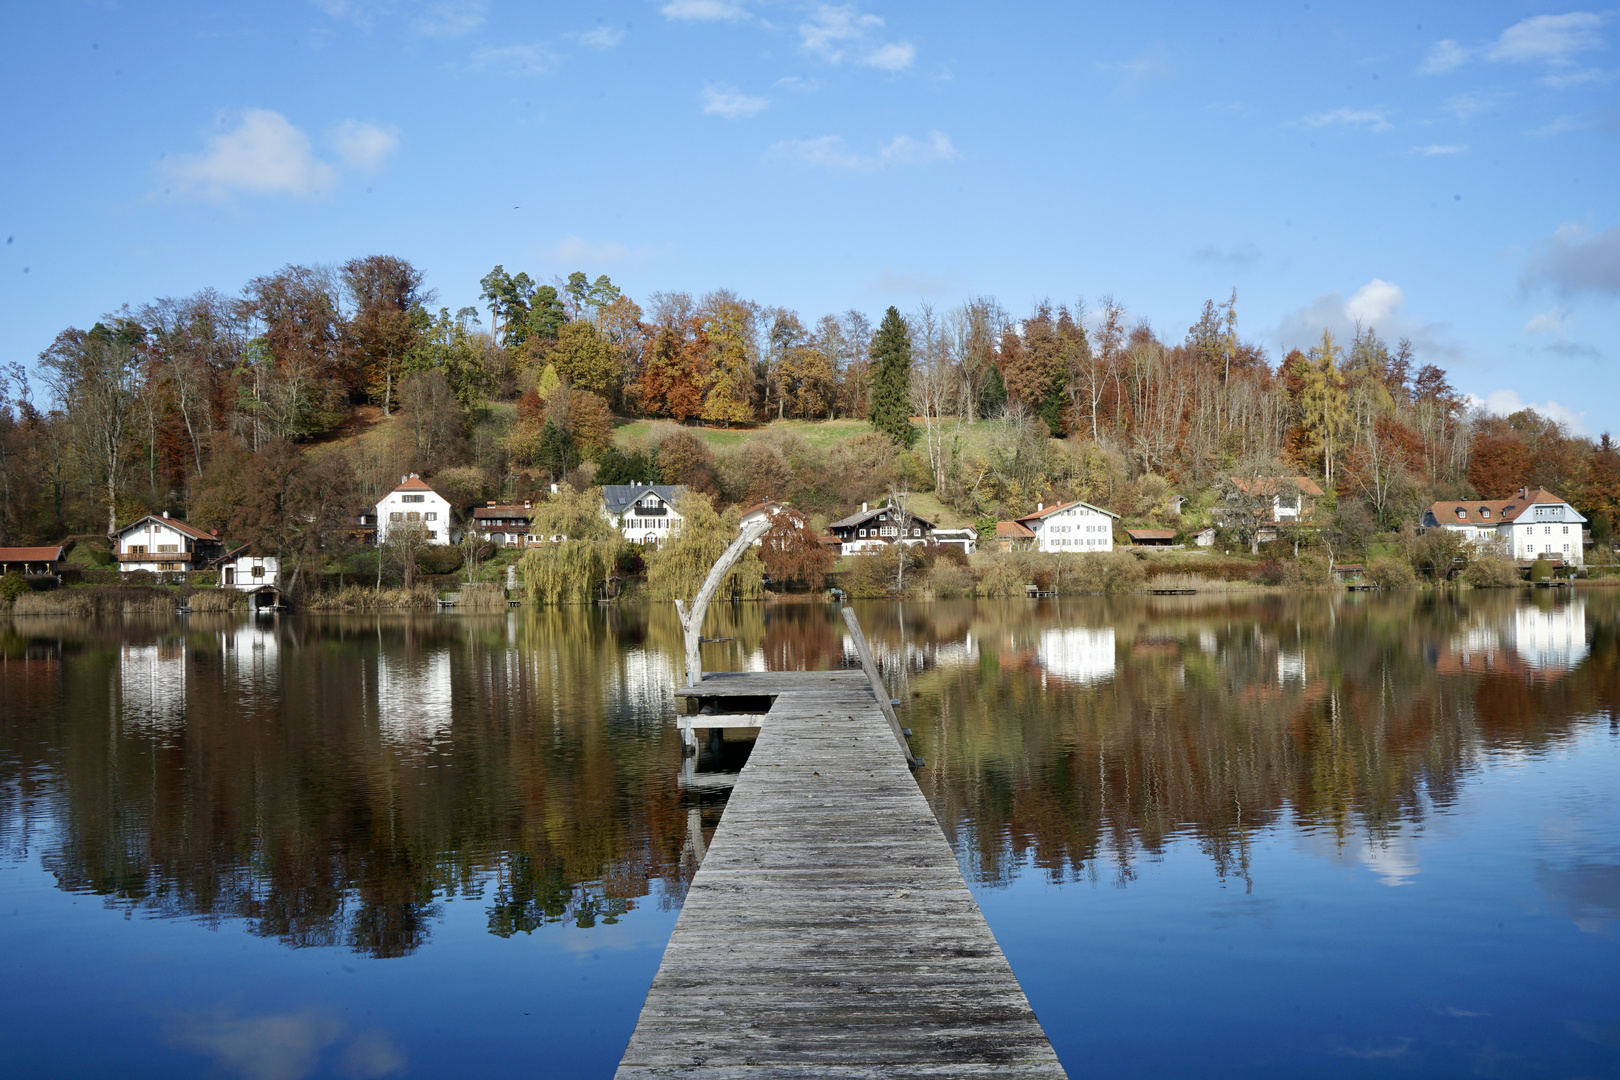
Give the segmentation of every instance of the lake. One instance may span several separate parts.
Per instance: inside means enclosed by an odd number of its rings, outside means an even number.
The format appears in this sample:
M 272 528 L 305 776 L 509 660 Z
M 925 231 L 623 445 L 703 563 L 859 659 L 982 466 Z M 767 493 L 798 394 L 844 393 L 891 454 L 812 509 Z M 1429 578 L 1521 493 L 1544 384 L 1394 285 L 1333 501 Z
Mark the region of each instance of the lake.
M 1148 597 L 856 605 L 927 767 L 916 774 L 990 923 L 1069 1073 L 1155 1077 L 1620 1076 L 1620 590 L 1585 592 Z M 626 1043 L 696 865 L 692 830 L 711 836 L 750 744 L 735 732 L 685 765 L 673 718 L 681 639 L 673 610 L 591 607 L 490 616 L 351 616 L 123 621 L 0 619 L 0 1032 L 7 1075 L 299 1078 L 487 1075 L 610 1076 Z M 834 607 L 748 604 L 719 611 L 707 663 L 714 670 L 856 666 Z

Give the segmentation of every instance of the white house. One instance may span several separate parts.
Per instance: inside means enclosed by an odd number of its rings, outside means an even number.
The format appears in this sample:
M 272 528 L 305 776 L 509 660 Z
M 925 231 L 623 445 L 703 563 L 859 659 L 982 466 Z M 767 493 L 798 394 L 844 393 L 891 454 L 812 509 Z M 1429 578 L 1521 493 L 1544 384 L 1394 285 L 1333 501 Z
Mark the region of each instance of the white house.
M 1575 566 L 1584 565 L 1583 526 L 1587 520 L 1562 498 L 1545 490 L 1521 487 L 1514 497 L 1501 500 L 1446 501 L 1432 504 L 1422 516 L 1426 528 L 1445 528 L 1477 547 L 1494 551 L 1520 561 L 1547 559 Z
M 840 543 L 840 554 L 847 555 L 879 552 L 890 544 L 903 543 L 909 546 L 928 545 L 934 542 L 935 524 L 931 521 L 888 504 L 874 508 L 863 502 L 860 512 L 830 523 L 826 531 Z
M 1305 476 L 1283 477 L 1229 477 L 1231 484 L 1242 497 L 1270 497 L 1273 524 L 1304 521 L 1310 518 L 1314 499 L 1326 494 L 1321 487 Z
M 978 531 L 972 524 L 958 528 L 934 528 L 933 541 L 940 546 L 951 545 L 960 547 L 964 554 L 972 555 L 976 550 L 979 537 Z
M 279 571 L 277 556 L 249 555 L 245 546 L 226 555 L 219 564 L 219 587 L 249 592 L 265 587 L 279 588 Z
M 684 520 L 674 505 L 687 491 L 682 485 L 629 484 L 625 485 L 603 485 L 602 514 L 630 543 L 659 546 L 682 527 Z
M 215 533 L 198 529 L 171 517 L 166 511 L 160 515 L 149 515 L 131 522 L 118 531 L 116 552 L 121 572 L 145 571 L 174 574 L 196 570 L 222 553 L 223 546 Z
M 1038 551 L 1078 553 L 1113 551 L 1113 523 L 1119 519 L 1119 515 L 1084 502 L 1075 501 L 1046 508 L 1040 503 L 1035 513 L 1020 518 L 1016 521 L 1034 534 L 1034 549 Z
M 453 544 L 451 507 L 448 501 L 414 473 L 402 478 L 400 485 L 383 497 L 377 505 L 377 540 L 379 544 L 386 542 L 390 528 L 406 524 L 419 524 L 425 528 L 427 542 L 436 545 Z

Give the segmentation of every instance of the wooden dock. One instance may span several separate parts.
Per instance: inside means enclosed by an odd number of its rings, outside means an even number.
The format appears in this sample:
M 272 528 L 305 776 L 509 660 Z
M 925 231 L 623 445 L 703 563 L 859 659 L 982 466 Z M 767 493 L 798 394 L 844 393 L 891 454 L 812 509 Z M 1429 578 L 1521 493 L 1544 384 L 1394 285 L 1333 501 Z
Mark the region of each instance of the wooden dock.
M 894 723 L 861 670 L 799 673 L 712 674 L 676 692 L 723 716 L 729 698 L 757 718 L 761 732 L 706 849 L 617 1074 L 623 1080 L 659 1077 L 750 1078 L 1064 1077 L 1063 1069 L 962 877 L 955 858 L 908 766 Z

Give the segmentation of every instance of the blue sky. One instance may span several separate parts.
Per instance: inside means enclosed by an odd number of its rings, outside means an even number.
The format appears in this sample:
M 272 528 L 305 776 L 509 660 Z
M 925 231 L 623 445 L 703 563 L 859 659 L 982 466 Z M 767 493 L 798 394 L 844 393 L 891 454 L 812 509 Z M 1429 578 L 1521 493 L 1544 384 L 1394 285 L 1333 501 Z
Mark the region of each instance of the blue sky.
M 1581 431 L 1620 430 L 1620 181 L 1620 12 L 1527 4 L 1151 5 L 840 5 L 694 0 L 569 5 L 433 0 L 317 0 L 282 4 L 9 4 L 1 17 L 0 116 L 7 152 L 0 161 L 0 360 L 32 360 L 65 325 L 87 325 L 116 306 L 213 286 L 227 293 L 287 263 L 330 263 L 377 252 L 410 258 L 451 309 L 476 302 L 478 279 L 496 263 L 534 276 L 607 273 L 631 295 L 724 287 L 813 319 L 828 311 L 948 304 L 989 293 L 1018 315 L 1043 298 L 1070 303 L 1111 295 L 1174 342 L 1208 299 L 1238 288 L 1240 329 L 1274 356 L 1360 318 L 1451 371 L 1454 384 L 1501 409 L 1532 402 Z

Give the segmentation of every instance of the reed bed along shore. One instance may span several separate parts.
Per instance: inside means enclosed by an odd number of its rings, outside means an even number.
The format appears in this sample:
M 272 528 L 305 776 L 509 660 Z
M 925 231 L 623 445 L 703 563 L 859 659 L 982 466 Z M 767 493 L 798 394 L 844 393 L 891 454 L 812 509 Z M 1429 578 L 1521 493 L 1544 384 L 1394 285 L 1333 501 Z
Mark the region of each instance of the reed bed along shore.
M 11 605 L 10 614 L 17 616 L 41 615 L 91 617 L 118 615 L 170 615 L 183 606 L 195 611 L 221 613 L 247 610 L 247 595 L 233 590 L 219 589 L 173 590 L 147 586 L 106 585 L 76 587 L 24 593 Z

